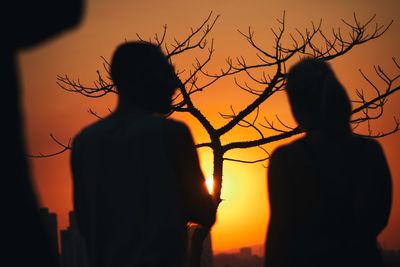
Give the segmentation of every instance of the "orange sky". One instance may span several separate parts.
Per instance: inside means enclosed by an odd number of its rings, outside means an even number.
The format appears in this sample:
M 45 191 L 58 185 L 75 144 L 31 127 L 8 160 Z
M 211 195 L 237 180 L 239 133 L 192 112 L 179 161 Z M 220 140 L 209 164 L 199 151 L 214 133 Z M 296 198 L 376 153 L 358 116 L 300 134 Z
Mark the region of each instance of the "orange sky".
M 249 25 L 255 30 L 257 40 L 266 47 L 272 46 L 272 36 L 269 29 L 277 26 L 276 19 L 285 11 L 288 32 L 297 27 L 303 29 L 321 18 L 327 30 L 341 25 L 340 18 L 350 19 L 355 11 L 361 20 L 377 13 L 377 22 L 388 23 L 391 19 L 395 20 L 391 28 L 384 36 L 353 51 L 348 55 L 332 63 L 339 78 L 351 94 L 357 88 L 368 88 L 357 72 L 360 68 L 373 77 L 373 64 L 381 64 L 389 73 L 395 71 L 390 59 L 395 56 L 400 60 L 400 17 L 398 12 L 400 4 L 397 0 L 387 1 L 295 1 L 266 1 L 212 0 L 194 1 L 174 0 L 122 1 L 100 0 L 87 1 L 87 13 L 79 28 L 36 48 L 21 53 L 20 57 L 26 130 L 29 153 L 52 152 L 58 149 L 48 136 L 51 132 L 59 139 L 66 142 L 84 126 L 96 119 L 86 112 L 90 108 L 101 114 L 106 114 L 115 106 L 115 98 L 90 99 L 63 91 L 56 85 L 56 75 L 67 74 L 88 84 L 96 80 L 96 70 L 102 68 L 100 55 L 108 59 L 116 46 L 123 41 L 136 39 L 136 32 L 145 38 L 161 32 L 163 25 L 167 23 L 170 37 L 184 38 L 192 26 L 197 26 L 211 11 L 222 15 L 212 34 L 216 49 L 214 65 L 217 69 L 227 56 L 254 56 L 254 52 L 238 33 L 237 28 L 246 31 Z M 224 167 L 223 200 L 218 215 L 218 220 L 212 232 L 214 250 L 219 251 L 250 245 L 263 243 L 269 216 L 266 182 L 266 169 L 260 164 L 247 165 L 238 163 L 226 162 Z M 64 229 L 67 225 L 67 214 L 72 206 L 72 192 L 68 158 L 69 153 L 52 158 L 31 160 L 32 174 L 41 203 L 59 214 L 59 226 Z M 229 112 L 231 103 L 238 110 L 249 102 L 251 97 L 234 87 L 228 78 L 195 98 L 196 103 L 215 125 L 223 124 L 217 112 Z M 400 165 L 400 133 L 381 140 L 393 175 L 394 185 L 394 204 L 389 225 L 381 237 L 384 246 L 400 249 Z M 293 125 L 293 121 L 284 95 L 280 95 L 263 110 L 264 114 L 272 118 L 277 114 Z M 393 116 L 399 116 L 400 94 L 391 97 L 381 121 L 372 125 L 377 129 L 383 130 L 391 128 Z M 188 116 L 176 116 L 188 123 L 197 142 L 206 141 L 207 137 L 201 127 Z M 211 155 L 209 149 L 199 149 L 203 169 L 206 177 L 212 174 Z M 259 150 L 251 149 L 247 151 L 233 151 L 231 155 L 249 159 L 253 159 L 260 155 Z M 236 140 L 244 134 L 241 130 L 235 130 L 222 141 Z M 183 60 L 182 65 L 189 62 L 190 58 Z M 268 147 L 271 151 L 277 144 Z

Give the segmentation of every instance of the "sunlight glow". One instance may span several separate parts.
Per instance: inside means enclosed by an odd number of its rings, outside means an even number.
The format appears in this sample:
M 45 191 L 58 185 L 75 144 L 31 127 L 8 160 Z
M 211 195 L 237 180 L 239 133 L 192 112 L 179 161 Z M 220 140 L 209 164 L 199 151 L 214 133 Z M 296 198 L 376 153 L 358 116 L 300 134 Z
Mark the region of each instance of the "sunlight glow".
M 213 177 L 212 176 L 208 176 L 206 179 L 206 185 L 209 192 L 211 194 L 213 193 L 214 183 Z

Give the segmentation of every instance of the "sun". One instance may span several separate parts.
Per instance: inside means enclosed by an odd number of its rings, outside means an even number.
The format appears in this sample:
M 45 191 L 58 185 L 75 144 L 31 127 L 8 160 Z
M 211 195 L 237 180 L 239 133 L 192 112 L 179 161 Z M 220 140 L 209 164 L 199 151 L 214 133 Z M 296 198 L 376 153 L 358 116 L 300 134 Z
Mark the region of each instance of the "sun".
M 206 179 L 206 185 L 209 192 L 211 195 L 213 192 L 214 184 L 214 180 L 212 176 L 208 176 Z

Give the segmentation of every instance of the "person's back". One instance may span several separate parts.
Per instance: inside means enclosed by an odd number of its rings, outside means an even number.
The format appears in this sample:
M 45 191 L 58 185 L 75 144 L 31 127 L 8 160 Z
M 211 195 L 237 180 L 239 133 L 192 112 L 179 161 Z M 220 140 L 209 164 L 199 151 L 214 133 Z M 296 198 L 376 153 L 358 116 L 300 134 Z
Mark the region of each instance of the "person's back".
M 207 193 L 190 132 L 184 124 L 161 116 L 148 109 L 121 103 L 116 111 L 106 118 L 84 129 L 73 140 L 72 167 L 74 178 L 74 206 L 77 213 L 78 225 L 87 245 L 91 265 L 96 267 L 117 266 L 121 267 L 144 266 L 183 266 L 187 259 L 187 234 L 186 225 L 189 220 L 209 226 L 213 225 L 215 218 L 215 209 L 211 197 Z
M 321 133 L 312 133 L 298 140 L 275 151 L 271 160 L 269 174 L 269 182 L 271 194 L 271 208 L 272 212 L 267 242 L 267 258 L 269 263 L 280 262 L 281 266 L 355 266 L 364 262 L 363 266 L 377 266 L 381 259 L 377 249 L 376 238 L 386 225 L 390 208 L 390 175 L 382 152 L 378 144 L 372 140 L 351 136 L 347 138 L 337 138 Z
M 383 153 L 378 143 L 373 140 L 352 135 L 347 125 L 350 110 L 344 94 L 340 96 L 335 87 L 325 89 L 335 83 L 333 77 L 323 64 L 317 61 L 306 61 L 294 70 L 301 73 L 301 68 L 318 73 L 314 67 L 322 72 L 323 79 L 312 72 L 301 76 L 289 77 L 288 92 L 294 114 L 299 123 L 306 131 L 305 136 L 287 145 L 279 147 L 272 155 L 268 171 L 268 180 L 270 196 L 271 215 L 266 244 L 266 266 L 380 266 L 382 262 L 377 246 L 377 237 L 386 225 L 390 210 L 391 194 L 391 182 L 389 170 Z M 330 97 L 327 101 L 332 101 L 328 105 L 335 104 L 336 111 L 328 110 L 319 102 L 321 98 Z M 307 75 L 319 78 L 321 82 L 312 95 L 308 92 L 318 78 L 308 79 Z M 317 90 L 332 90 L 325 95 Z M 293 82 L 301 79 L 301 85 Z M 296 95 L 297 89 L 301 95 Z M 307 101 L 302 99 L 308 97 Z
M 81 214 L 88 224 L 88 229 L 84 232 L 89 232 L 91 246 L 94 250 L 95 266 L 127 266 L 144 265 L 143 259 L 151 261 L 162 258 L 168 266 L 168 260 L 176 261 L 184 256 L 176 253 L 182 253 L 185 249 L 176 247 L 184 244 L 185 232 L 185 220 L 182 207 L 183 200 L 178 187 L 179 183 L 168 163 L 162 132 L 164 119 L 149 115 L 135 114 L 128 116 L 115 114 L 92 127 L 85 130 L 75 139 L 74 148 L 79 155 L 79 162 L 85 166 L 84 178 L 92 179 L 82 181 L 81 194 L 91 197 L 85 201 L 91 204 L 88 208 L 89 218 Z M 120 265 L 118 261 L 126 263 L 126 265 Z

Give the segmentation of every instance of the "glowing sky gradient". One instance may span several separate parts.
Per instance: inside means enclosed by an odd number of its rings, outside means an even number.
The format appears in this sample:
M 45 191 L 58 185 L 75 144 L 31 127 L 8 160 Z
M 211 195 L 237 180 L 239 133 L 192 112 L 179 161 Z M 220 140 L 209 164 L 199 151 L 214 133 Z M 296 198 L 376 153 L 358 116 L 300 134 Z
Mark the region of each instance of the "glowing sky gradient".
M 257 39 L 266 47 L 273 44 L 270 28 L 278 26 L 276 20 L 285 10 L 288 31 L 309 26 L 311 21 L 318 21 L 321 17 L 327 30 L 342 25 L 340 18 L 351 19 L 355 11 L 361 20 L 376 14 L 376 21 L 386 25 L 392 18 L 394 22 L 389 31 L 379 39 L 360 47 L 332 63 L 339 78 L 352 96 L 355 88 L 368 88 L 357 70 L 361 69 L 373 77 L 373 65 L 379 64 L 390 73 L 394 70 L 390 59 L 395 56 L 400 62 L 400 1 L 395 0 L 317 1 L 311 1 L 217 0 L 188 1 L 180 0 L 116 1 L 106 0 L 92 0 L 87 2 L 87 12 L 79 28 L 36 48 L 24 52 L 19 55 L 21 70 L 27 142 L 27 148 L 30 153 L 47 153 L 59 149 L 49 138 L 50 132 L 65 143 L 84 126 L 96 119 L 86 111 L 90 108 L 105 116 L 115 105 L 115 98 L 90 99 L 63 91 L 56 85 L 56 75 L 67 74 L 88 84 L 96 79 L 96 70 L 102 69 L 101 55 L 109 59 L 116 46 L 125 40 L 135 40 L 137 32 L 143 37 L 151 37 L 156 33 L 161 33 L 163 24 L 167 24 L 170 37 L 183 38 L 190 31 L 190 27 L 199 25 L 211 11 L 222 16 L 212 33 L 216 50 L 213 65 L 217 70 L 227 56 L 250 56 L 254 54 L 237 29 L 246 31 L 250 25 L 256 33 Z M 266 170 L 261 164 L 248 165 L 226 162 L 222 196 L 224 200 L 219 209 L 218 220 L 212 231 L 214 251 L 220 251 L 264 242 L 269 215 L 269 209 L 267 201 Z M 59 214 L 59 227 L 64 228 L 68 225 L 67 214 L 72 207 L 72 191 L 69 164 L 69 153 L 52 158 L 31 160 L 32 175 L 41 203 Z M 394 202 L 389 225 L 380 239 L 385 247 L 400 249 L 400 134 L 381 139 L 393 176 Z M 219 124 L 223 123 L 217 112 L 229 112 L 231 103 L 238 109 L 245 107 L 251 98 L 232 86 L 232 81 L 226 80 L 208 92 L 200 95 L 194 99 L 210 120 Z M 372 126 L 376 129 L 387 130 L 392 126 L 393 116 L 400 116 L 400 93 L 390 99 L 383 118 Z M 278 114 L 290 124 L 294 125 L 284 94 L 264 110 L 270 117 Z M 206 141 L 207 137 L 201 127 L 188 116 L 180 115 L 176 117 L 188 123 L 197 142 Z M 200 149 L 201 162 L 206 177 L 212 174 L 210 150 Z M 236 151 L 229 155 L 250 159 L 256 158 L 260 153 L 256 150 Z M 235 130 L 223 142 L 240 134 L 242 130 Z M 268 147 L 271 151 L 277 144 Z

